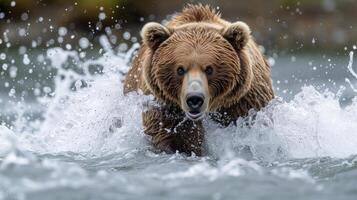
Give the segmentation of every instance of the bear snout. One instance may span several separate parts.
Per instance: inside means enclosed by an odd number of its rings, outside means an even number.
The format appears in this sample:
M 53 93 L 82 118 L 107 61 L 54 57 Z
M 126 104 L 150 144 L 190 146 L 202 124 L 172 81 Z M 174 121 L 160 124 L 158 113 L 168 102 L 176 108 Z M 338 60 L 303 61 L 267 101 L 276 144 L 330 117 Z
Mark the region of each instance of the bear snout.
M 193 92 L 192 92 L 187 94 L 185 104 L 186 109 L 184 109 L 188 118 L 194 121 L 201 119 L 204 115 L 207 107 L 207 101 L 204 94 L 203 93 Z
M 190 76 L 185 80 L 189 83 L 183 85 L 187 85 L 183 91 L 181 98 L 182 108 L 185 112 L 187 117 L 192 120 L 198 120 L 202 118 L 207 110 L 208 106 L 208 100 L 207 87 L 206 89 L 202 79 L 198 77 L 194 77 Z
M 190 110 L 190 112 L 197 113 L 201 112 L 201 107 L 203 104 L 205 99 L 204 98 L 204 94 L 200 93 L 189 93 L 186 98 L 186 102 Z

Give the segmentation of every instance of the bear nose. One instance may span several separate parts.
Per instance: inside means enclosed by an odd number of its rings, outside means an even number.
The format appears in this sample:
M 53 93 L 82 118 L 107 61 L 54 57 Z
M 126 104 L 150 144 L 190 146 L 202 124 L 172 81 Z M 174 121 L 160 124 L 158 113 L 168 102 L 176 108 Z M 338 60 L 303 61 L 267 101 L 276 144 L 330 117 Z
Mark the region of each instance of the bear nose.
M 204 98 L 203 94 L 196 93 L 194 94 L 189 94 L 186 99 L 186 102 L 188 106 L 192 111 L 199 112 L 201 107 L 202 106 L 204 102 Z

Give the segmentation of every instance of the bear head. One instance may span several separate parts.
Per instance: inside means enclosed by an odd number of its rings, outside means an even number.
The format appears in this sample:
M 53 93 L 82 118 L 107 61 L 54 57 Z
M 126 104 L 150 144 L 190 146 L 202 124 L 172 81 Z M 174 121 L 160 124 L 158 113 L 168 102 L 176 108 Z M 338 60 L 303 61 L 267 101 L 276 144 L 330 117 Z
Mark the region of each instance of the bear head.
M 214 111 L 224 104 L 226 105 L 234 102 L 238 94 L 242 95 L 249 86 L 251 76 L 252 73 L 249 64 L 249 58 L 245 49 L 250 39 L 250 29 L 245 23 L 241 22 L 230 23 L 225 26 L 220 26 L 205 22 L 187 24 L 173 28 L 166 27 L 158 23 L 150 22 L 143 27 L 141 34 L 143 39 L 143 43 L 148 47 L 148 54 L 143 74 L 146 84 L 156 97 L 162 100 L 173 102 L 179 105 L 189 119 L 194 120 L 201 119 L 205 113 Z

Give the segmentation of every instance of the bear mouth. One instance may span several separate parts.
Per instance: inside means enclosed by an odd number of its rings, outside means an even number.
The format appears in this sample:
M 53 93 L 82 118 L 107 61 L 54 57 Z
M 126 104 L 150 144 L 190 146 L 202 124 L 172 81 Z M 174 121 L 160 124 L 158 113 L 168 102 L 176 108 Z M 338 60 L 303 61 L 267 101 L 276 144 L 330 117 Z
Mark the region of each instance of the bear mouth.
M 204 117 L 204 113 L 203 112 L 191 111 L 190 112 L 186 112 L 186 116 L 191 120 L 196 121 L 202 119 Z

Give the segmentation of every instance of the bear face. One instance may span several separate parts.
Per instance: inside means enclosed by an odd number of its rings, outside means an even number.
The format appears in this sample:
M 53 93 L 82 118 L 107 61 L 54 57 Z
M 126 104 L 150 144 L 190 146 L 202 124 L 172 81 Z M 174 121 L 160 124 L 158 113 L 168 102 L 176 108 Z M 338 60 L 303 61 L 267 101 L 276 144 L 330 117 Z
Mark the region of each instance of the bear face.
M 150 87 L 155 96 L 164 98 L 179 105 L 186 114 L 186 116 L 192 120 L 199 120 L 207 113 L 217 109 L 216 105 L 221 105 L 221 100 L 230 97 L 231 92 L 237 93 L 237 90 L 243 82 L 242 77 L 242 63 L 240 59 L 240 53 L 246 45 L 250 35 L 249 27 L 244 22 L 236 22 L 225 27 L 211 24 L 201 23 L 193 23 L 173 28 L 166 27 L 157 23 L 149 23 L 145 25 L 142 31 L 143 42 L 149 47 L 151 55 L 149 65 L 143 75 L 147 85 Z

